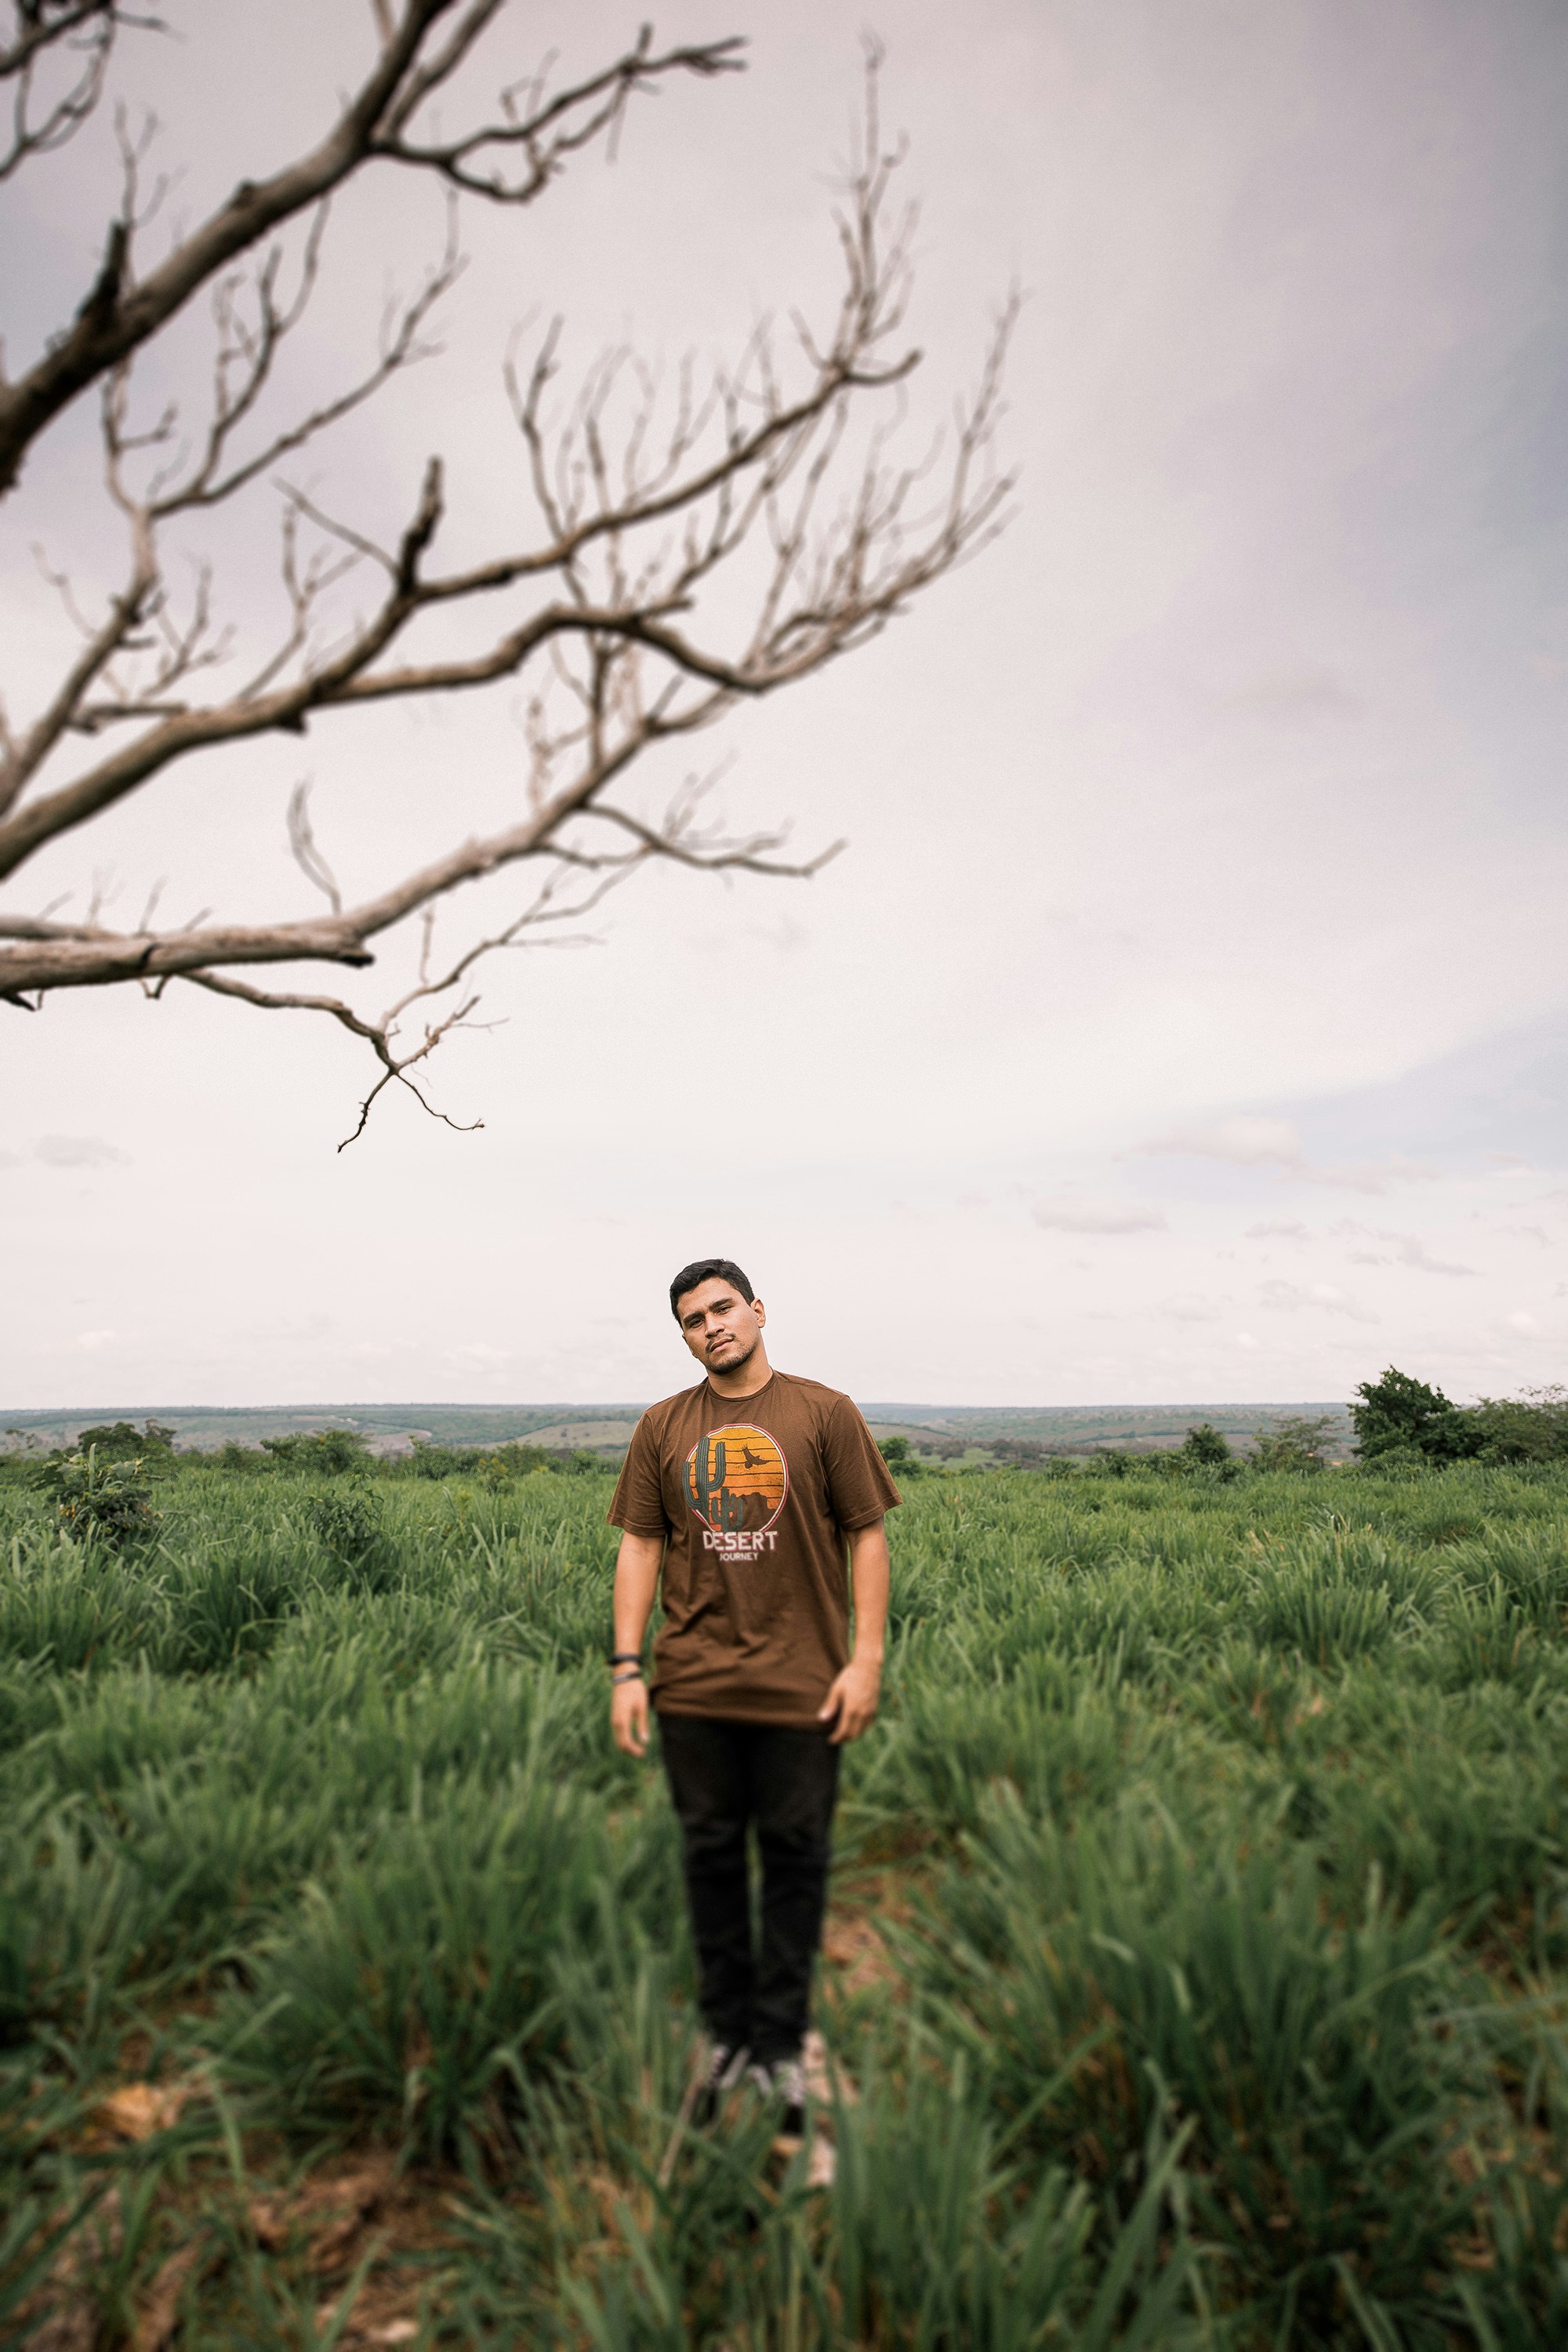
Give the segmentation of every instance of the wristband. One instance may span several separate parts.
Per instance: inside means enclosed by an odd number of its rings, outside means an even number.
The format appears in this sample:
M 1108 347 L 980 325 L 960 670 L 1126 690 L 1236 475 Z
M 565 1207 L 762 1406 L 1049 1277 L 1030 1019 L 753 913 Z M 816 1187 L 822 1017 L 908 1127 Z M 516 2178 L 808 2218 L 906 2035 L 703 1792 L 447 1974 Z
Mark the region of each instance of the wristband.
M 622 1664 L 637 1664 L 640 1668 L 641 1659 L 641 1651 L 634 1653 L 620 1653 L 611 1654 L 607 1662 L 611 1666 Z
M 639 1664 L 628 1672 L 611 1675 L 611 1687 L 613 1688 L 635 1679 L 642 1680 L 642 1670 Z

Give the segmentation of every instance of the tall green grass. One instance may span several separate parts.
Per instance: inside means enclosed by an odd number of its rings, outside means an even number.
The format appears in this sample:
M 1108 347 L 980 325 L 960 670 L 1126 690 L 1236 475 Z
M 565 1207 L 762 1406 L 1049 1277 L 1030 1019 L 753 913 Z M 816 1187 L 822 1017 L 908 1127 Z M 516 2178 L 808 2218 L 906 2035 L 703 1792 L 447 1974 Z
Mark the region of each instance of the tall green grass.
M 317 1480 L 184 1471 L 160 1488 L 158 1528 L 114 1549 L 62 1540 L 43 1497 L 0 1485 L 0 2316 L 21 2310 L 66 2231 L 111 2335 L 193 2210 L 213 2250 L 190 2273 L 188 2340 L 300 2341 L 309 2278 L 263 2259 L 234 2217 L 246 2168 L 310 2165 L 372 2143 L 458 2193 L 459 2215 L 428 2272 L 429 2340 L 595 2346 L 963 2346 L 1548 2347 L 1568 2327 L 1568 2195 L 1552 2149 L 1568 2121 L 1568 1477 L 1464 1466 L 1432 1475 L 1047 1480 L 1012 1472 L 917 1479 L 893 1524 L 894 1591 L 883 1721 L 847 1759 L 837 1900 L 880 1914 L 889 1958 L 868 1989 L 825 1994 L 836 2057 L 862 2095 L 828 2119 L 840 2156 L 831 2193 L 769 2158 L 762 2110 L 699 2134 L 681 2122 L 695 2026 L 675 1836 L 658 1779 L 609 1746 L 604 1665 L 614 1544 L 606 1478 L 531 1475 L 504 1486 L 377 1481 L 348 1541 Z M 128 2066 L 197 2086 L 185 2123 L 137 2155 L 106 2156 L 86 2119 Z M 112 2172 L 117 2230 L 98 2227 Z

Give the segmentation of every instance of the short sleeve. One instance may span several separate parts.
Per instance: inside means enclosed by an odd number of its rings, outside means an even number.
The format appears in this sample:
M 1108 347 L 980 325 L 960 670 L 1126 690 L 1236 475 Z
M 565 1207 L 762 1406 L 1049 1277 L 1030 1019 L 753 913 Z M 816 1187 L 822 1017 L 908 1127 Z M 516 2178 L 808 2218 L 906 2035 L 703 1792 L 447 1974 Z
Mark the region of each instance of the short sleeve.
M 663 1500 L 658 1442 L 650 1414 L 645 1414 L 637 1423 L 621 1470 L 607 1517 L 608 1523 L 634 1535 L 666 1535 L 668 1526 Z
M 828 1492 L 835 1520 L 841 1528 L 851 1532 L 870 1525 L 900 1504 L 900 1496 L 859 1412 L 848 1398 L 837 1397 L 829 1409 L 824 1432 L 824 1454 Z

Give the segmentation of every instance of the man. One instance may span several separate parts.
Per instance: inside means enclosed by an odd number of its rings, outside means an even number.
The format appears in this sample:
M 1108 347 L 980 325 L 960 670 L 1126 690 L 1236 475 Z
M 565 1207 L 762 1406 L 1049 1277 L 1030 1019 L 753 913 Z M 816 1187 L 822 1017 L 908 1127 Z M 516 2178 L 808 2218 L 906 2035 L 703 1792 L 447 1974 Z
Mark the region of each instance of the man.
M 900 1499 L 857 1407 L 838 1391 L 772 1370 L 763 1341 L 765 1307 L 737 1265 L 710 1258 L 683 1267 L 670 1286 L 671 1310 L 705 1380 L 647 1411 L 635 1431 L 608 1517 L 622 1531 L 615 1580 L 611 1725 L 618 1747 L 634 1757 L 647 1753 L 650 1702 L 658 1714 L 661 1752 L 683 1838 L 686 1885 L 710 2046 L 708 2104 L 747 2077 L 784 2104 L 785 2131 L 803 2129 L 805 2091 L 801 2055 L 822 1925 L 840 1749 L 872 1722 L 878 1705 L 889 1582 L 884 1514 Z M 754 1824 L 762 1866 L 760 1940 L 753 1949 L 747 1858 L 747 1830 Z M 644 1679 L 641 1648 L 657 1591 L 665 1609 L 651 1685 Z

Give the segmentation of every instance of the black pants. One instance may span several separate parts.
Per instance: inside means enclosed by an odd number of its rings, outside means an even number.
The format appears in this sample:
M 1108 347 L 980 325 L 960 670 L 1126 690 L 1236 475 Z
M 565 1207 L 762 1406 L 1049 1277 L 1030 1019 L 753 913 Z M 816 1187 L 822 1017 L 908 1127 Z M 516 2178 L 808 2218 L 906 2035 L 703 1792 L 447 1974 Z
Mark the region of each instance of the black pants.
M 797 2055 L 807 2026 L 812 1970 L 821 1936 L 840 1754 L 826 1731 L 661 1714 L 660 1748 L 683 1838 L 686 1884 L 705 2022 L 716 2041 L 769 2064 Z M 747 1854 L 747 1829 L 754 1821 L 762 1868 L 761 1944 L 753 1950 Z

